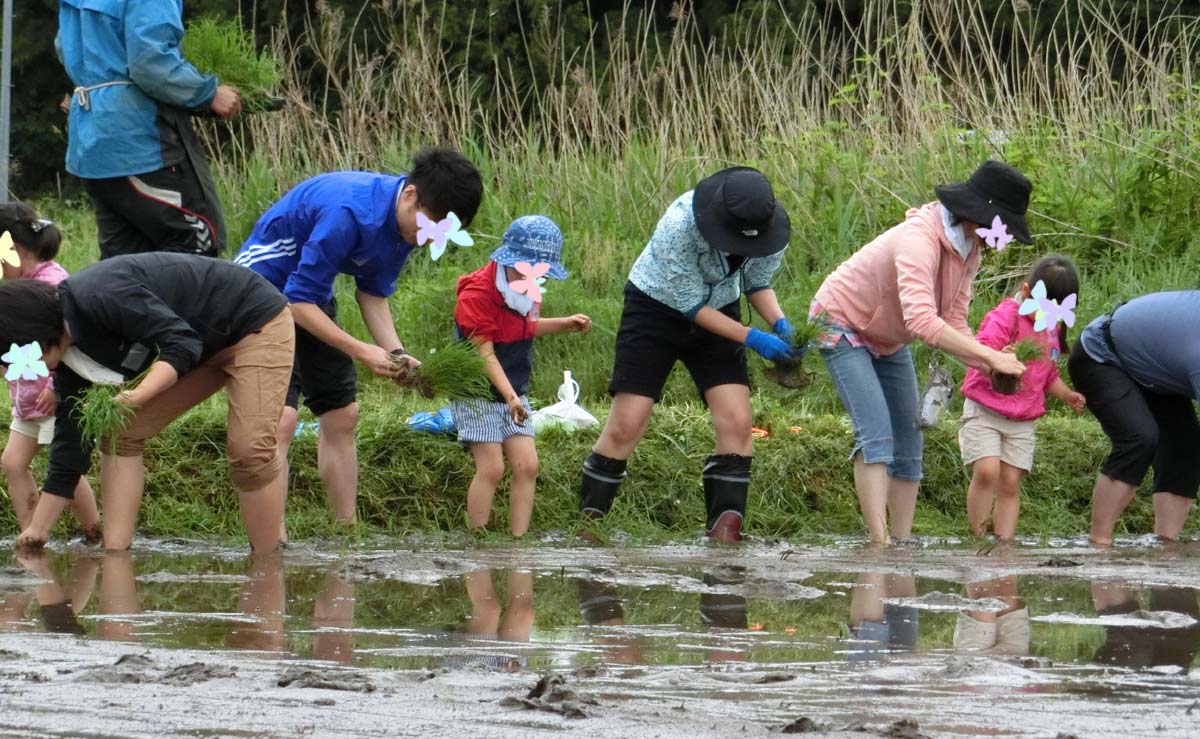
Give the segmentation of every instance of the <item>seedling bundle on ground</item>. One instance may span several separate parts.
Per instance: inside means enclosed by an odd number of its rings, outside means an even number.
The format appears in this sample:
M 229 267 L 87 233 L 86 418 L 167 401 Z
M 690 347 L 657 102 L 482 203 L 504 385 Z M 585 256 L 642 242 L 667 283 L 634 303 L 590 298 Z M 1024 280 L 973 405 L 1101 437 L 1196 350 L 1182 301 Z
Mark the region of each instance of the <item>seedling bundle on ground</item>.
M 269 53 L 256 51 L 254 37 L 235 20 L 221 21 L 210 18 L 201 18 L 188 25 L 182 45 L 184 56 L 202 73 L 216 75 L 221 83 L 239 89 L 245 112 L 265 112 L 279 109 L 282 101 L 273 94 L 280 84 L 281 72 L 278 60 Z

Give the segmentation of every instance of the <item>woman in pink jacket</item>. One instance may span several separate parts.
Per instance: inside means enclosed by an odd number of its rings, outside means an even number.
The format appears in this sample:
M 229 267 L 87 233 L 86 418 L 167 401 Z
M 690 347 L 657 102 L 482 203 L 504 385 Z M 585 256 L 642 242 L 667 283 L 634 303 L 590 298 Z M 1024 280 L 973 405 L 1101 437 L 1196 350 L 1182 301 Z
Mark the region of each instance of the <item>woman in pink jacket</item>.
M 918 486 L 923 473 L 923 439 L 919 423 L 917 379 L 908 344 L 918 339 L 983 371 L 1020 375 L 1025 367 L 1012 355 L 978 343 L 966 321 L 973 280 L 979 269 L 984 234 L 999 249 L 1013 238 L 1031 244 L 1025 217 L 1032 185 L 1016 168 L 999 162 L 986 161 L 964 183 L 936 187 L 938 200 L 908 211 L 904 222 L 885 232 L 854 254 L 825 279 L 813 302 L 812 315 L 824 314 L 831 330 L 818 341 L 824 360 L 854 427 L 854 478 L 861 509 L 873 544 L 910 537 Z M 995 237 L 997 227 L 1006 235 Z

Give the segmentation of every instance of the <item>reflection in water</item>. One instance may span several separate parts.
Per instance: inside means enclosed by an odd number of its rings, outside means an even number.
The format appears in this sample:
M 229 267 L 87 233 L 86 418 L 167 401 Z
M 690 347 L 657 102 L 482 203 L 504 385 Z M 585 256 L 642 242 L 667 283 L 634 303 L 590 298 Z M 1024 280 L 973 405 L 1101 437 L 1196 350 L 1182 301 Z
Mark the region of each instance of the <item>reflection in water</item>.
M 848 657 L 849 661 L 870 661 L 879 659 L 885 654 L 896 651 L 912 651 L 917 647 L 919 618 L 917 608 L 884 602 L 885 599 L 912 597 L 916 595 L 916 578 L 908 575 L 865 573 L 859 575 L 851 596 L 850 613 L 850 651 Z
M 881 573 L 820 573 L 802 578 L 817 598 L 781 586 L 753 566 L 628 567 L 586 579 L 557 567 L 535 570 L 497 567 L 458 574 L 451 567 L 404 574 L 424 583 L 399 581 L 381 566 L 357 567 L 354 553 L 341 562 L 291 552 L 239 560 L 207 555 L 115 552 L 103 556 L 53 553 L 42 555 L 0 553 L 0 596 L 0 631 L 87 632 L 92 638 L 201 649 L 235 649 L 352 664 L 426 670 L 444 666 L 498 670 L 567 670 L 595 663 L 697 665 L 729 661 L 762 664 L 865 662 L 913 652 L 919 647 L 922 655 L 953 650 L 993 657 L 1034 654 L 1060 663 L 1092 661 L 1138 669 L 1175 665 L 1187 667 L 1200 655 L 1200 624 L 1174 629 L 1114 625 L 1030 624 L 1030 613 L 1127 614 L 1137 611 L 1171 611 L 1200 619 L 1196 591 L 1184 588 L 1131 589 L 1064 576 L 991 576 L 961 585 L 950 580 Z M 953 611 L 962 594 L 972 600 L 1000 600 L 992 610 Z M 935 596 L 949 593 L 949 607 Z
M 978 580 L 966 584 L 966 596 L 971 599 L 997 599 L 1007 606 L 1001 611 L 964 611 L 959 613 L 954 633 L 953 644 L 959 650 L 1009 656 L 1027 656 L 1030 652 L 1031 632 L 1029 614 L 1025 602 L 1017 593 L 1017 576 L 1007 576 L 998 578 Z
M 44 553 L 37 551 L 23 551 L 16 554 L 19 565 L 46 582 L 37 585 L 32 593 L 15 596 L 12 603 L 6 598 L 0 609 L 0 627 L 9 622 L 13 618 L 22 619 L 32 600 L 36 599 L 40 609 L 41 621 L 46 631 L 54 633 L 69 633 L 82 635 L 86 632 L 76 616 L 86 607 L 94 589 L 98 565 L 94 559 L 82 559 L 72 570 L 69 582 L 65 585 L 52 570 Z
M 502 605 L 493 583 L 493 570 L 484 569 L 467 573 L 464 577 L 466 593 L 472 609 L 462 630 L 476 641 L 529 642 L 534 620 L 533 573 L 520 570 L 501 570 L 496 573 L 507 573 L 507 603 Z M 527 657 L 488 652 L 448 658 L 446 665 L 453 668 L 484 667 L 512 672 L 518 671 L 527 664 Z
M 1106 640 L 1094 657 L 1094 662 L 1136 669 L 1177 665 L 1187 671 L 1200 650 L 1200 610 L 1195 590 L 1177 587 L 1151 587 L 1147 608 L 1141 608 L 1138 589 L 1097 581 L 1092 584 L 1092 597 L 1097 615 L 1122 615 L 1144 610 L 1155 612 L 1172 612 L 1189 616 L 1197 622 L 1183 628 L 1150 628 L 1134 626 L 1104 626 Z
M 281 552 L 250 556 L 247 575 L 249 579 L 243 587 L 240 596 L 240 607 L 245 619 L 232 622 L 224 643 L 226 648 L 278 652 L 286 650 L 286 640 L 284 628 L 285 600 L 285 588 Z
M 353 635 L 349 630 L 353 628 L 356 602 L 355 587 L 343 578 L 338 567 L 327 572 L 314 606 L 313 625 L 312 656 L 317 659 L 339 662 L 345 664 L 351 662 L 353 655 Z

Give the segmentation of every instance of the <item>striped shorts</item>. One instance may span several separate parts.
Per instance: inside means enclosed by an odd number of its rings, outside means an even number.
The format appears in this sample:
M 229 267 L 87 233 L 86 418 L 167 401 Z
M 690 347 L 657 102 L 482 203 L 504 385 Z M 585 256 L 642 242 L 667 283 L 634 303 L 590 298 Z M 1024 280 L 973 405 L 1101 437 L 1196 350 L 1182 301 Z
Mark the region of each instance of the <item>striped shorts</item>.
M 507 404 L 489 399 L 475 399 L 463 401 L 453 401 L 451 407 L 458 432 L 458 441 L 462 443 L 501 443 L 511 436 L 535 436 L 532 420 L 532 410 L 527 397 L 523 395 L 521 401 L 530 417 L 522 426 L 515 424 L 510 416 Z

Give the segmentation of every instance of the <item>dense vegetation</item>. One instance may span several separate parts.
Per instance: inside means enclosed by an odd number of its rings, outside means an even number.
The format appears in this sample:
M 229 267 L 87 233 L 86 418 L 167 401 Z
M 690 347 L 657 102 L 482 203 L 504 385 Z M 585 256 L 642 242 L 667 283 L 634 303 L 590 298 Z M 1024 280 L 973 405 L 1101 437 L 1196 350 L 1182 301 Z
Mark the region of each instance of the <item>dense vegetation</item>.
M 440 141 L 459 145 L 483 170 L 488 187 L 471 248 L 451 250 L 438 264 L 414 254 L 392 302 L 402 338 L 418 353 L 443 344 L 449 332 L 454 277 L 480 265 L 512 217 L 541 211 L 563 224 L 572 279 L 548 292 L 546 315 L 589 312 L 597 328 L 591 335 L 539 339 L 533 400 L 551 403 L 563 369 L 571 369 L 583 385 L 585 406 L 601 417 L 624 277 L 664 207 L 705 173 L 736 161 L 767 171 L 792 217 L 794 238 L 777 285 L 790 316 L 800 317 L 823 276 L 853 250 L 933 195 L 933 184 L 964 178 L 981 159 L 998 156 L 1024 169 L 1034 182 L 1031 225 L 1037 244 L 987 253 L 972 312 L 974 322 L 1016 284 L 1035 257 L 1052 251 L 1072 255 L 1082 270 L 1078 328 L 1121 299 L 1152 290 L 1195 287 L 1200 260 L 1200 97 L 1198 20 L 1157 3 L 976 3 L 743 3 L 735 14 L 708 14 L 723 3 L 679 4 L 677 12 L 569 12 L 572 2 L 529 15 L 525 31 L 496 37 L 513 48 L 463 44 L 507 17 L 500 10 L 472 26 L 457 15 L 478 5 L 374 3 L 370 19 L 344 14 L 337 3 L 323 3 L 274 37 L 273 49 L 283 62 L 285 112 L 247 117 L 233 126 L 205 122 L 234 244 L 276 196 L 304 177 L 334 167 L 404 171 L 413 148 Z M 815 383 L 800 393 L 760 383 L 755 392 L 757 422 L 772 434 L 758 443 L 750 531 L 774 535 L 858 530 L 850 480 L 848 430 L 827 380 L 814 357 Z M 361 442 L 363 517 L 392 531 L 459 527 L 470 457 L 452 443 L 403 431 L 406 415 L 431 404 L 366 380 Z M 635 458 L 614 525 L 648 536 L 680 536 L 701 522 L 698 469 L 712 442 L 706 416 L 680 371 Z M 236 532 L 235 506 L 221 459 L 222 407 L 210 403 L 167 431 L 148 455 L 152 469 L 145 523 L 155 533 Z M 1022 533 L 1077 533 L 1085 529 L 1091 481 L 1107 446 L 1093 420 L 1076 420 L 1060 409 L 1042 422 L 1038 465 L 1028 483 Z M 965 532 L 962 501 L 966 483 L 949 418 L 927 436 L 927 477 L 917 527 L 921 532 Z M 534 527 L 565 528 L 572 522 L 579 463 L 594 435 L 548 434 L 539 442 L 544 464 Z M 301 534 L 324 525 L 311 437 L 303 437 L 293 450 L 293 529 Z M 41 203 L 68 231 L 68 268 L 95 260 L 93 226 L 83 204 L 69 197 Z M 1126 519 L 1132 529 L 1145 531 L 1148 500 Z M 347 326 L 363 331 L 352 310 L 342 311 Z M 922 371 L 932 357 L 923 349 L 916 354 Z

